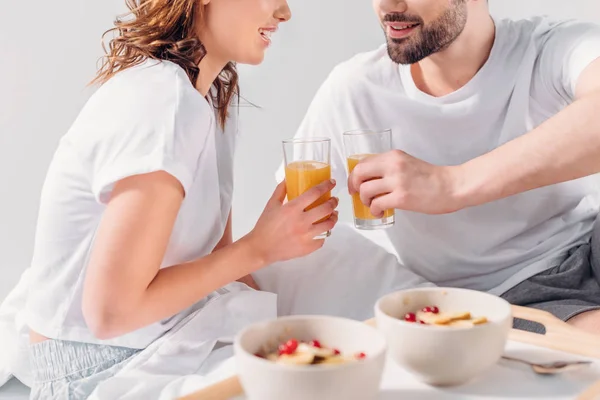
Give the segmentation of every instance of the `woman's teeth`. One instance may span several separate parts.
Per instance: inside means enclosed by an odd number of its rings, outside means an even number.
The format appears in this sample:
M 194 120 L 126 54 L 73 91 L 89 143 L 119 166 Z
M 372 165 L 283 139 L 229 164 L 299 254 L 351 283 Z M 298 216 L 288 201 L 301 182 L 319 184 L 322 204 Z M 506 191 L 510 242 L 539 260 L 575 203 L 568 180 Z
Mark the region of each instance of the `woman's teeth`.
M 273 32 L 271 31 L 264 30 L 260 29 L 259 32 L 263 38 L 264 38 L 268 41 L 270 41 Z

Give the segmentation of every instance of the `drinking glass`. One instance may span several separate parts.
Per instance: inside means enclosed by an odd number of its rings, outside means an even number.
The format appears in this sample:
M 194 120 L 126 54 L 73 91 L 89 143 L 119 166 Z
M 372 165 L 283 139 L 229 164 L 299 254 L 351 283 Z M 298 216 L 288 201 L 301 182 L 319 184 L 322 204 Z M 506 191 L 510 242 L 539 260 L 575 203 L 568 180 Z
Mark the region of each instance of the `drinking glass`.
M 283 144 L 285 168 L 285 176 L 288 202 L 293 200 L 313 187 L 323 182 L 331 179 L 331 168 L 330 164 L 331 154 L 331 140 L 328 138 L 305 138 L 300 139 L 294 139 L 284 140 Z M 331 197 L 331 192 L 327 192 L 305 210 L 307 211 L 328 201 Z M 320 239 L 330 236 L 331 232 L 327 231 L 315 238 Z M 330 217 L 326 217 L 322 221 L 318 221 L 314 223 L 322 222 Z
M 361 160 L 373 155 L 387 152 L 392 150 L 391 134 L 391 130 L 358 130 L 345 132 L 343 135 L 349 173 L 351 173 Z M 385 228 L 394 225 L 395 219 L 395 209 L 390 209 L 386 210 L 381 218 L 375 216 L 371 213 L 370 208 L 362 203 L 359 193 L 355 193 L 352 197 L 353 202 L 354 222 L 356 228 L 363 230 L 371 230 Z

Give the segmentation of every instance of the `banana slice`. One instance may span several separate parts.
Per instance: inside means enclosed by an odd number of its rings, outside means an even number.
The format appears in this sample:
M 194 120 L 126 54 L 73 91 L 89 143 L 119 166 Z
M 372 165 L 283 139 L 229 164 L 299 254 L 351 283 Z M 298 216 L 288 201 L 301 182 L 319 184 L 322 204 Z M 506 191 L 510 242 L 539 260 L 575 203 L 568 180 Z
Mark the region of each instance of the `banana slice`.
M 422 311 L 419 311 L 416 313 L 417 321 L 422 321 L 426 323 L 427 324 L 431 325 L 435 324 L 439 317 L 443 317 L 444 315 L 445 314 L 440 314 L 426 313 Z
M 417 314 L 417 319 L 431 325 L 447 325 L 455 321 L 470 320 L 472 315 L 468 312 L 450 313 L 442 313 L 436 314 L 419 311 Z
M 462 312 L 458 313 L 455 313 L 450 316 L 452 322 L 453 321 L 465 320 L 469 320 L 471 319 L 471 315 L 470 312 Z
M 294 354 L 288 355 L 280 355 L 276 362 L 279 364 L 290 365 L 309 365 L 313 363 L 315 357 L 314 354 L 296 351 Z
M 474 326 L 473 322 L 469 320 L 460 320 L 456 321 L 453 321 L 448 324 L 448 326 L 452 327 L 463 328 L 469 328 Z
M 471 316 L 469 312 L 460 312 L 462 313 L 444 314 L 440 315 L 434 320 L 434 324 L 439 325 L 446 325 L 450 323 L 455 321 L 468 320 L 472 317 Z
M 336 365 L 345 364 L 356 360 L 352 360 L 346 357 L 340 356 L 335 356 L 333 357 L 329 357 L 318 363 L 321 365 Z
M 318 348 L 305 343 L 300 343 L 298 347 L 297 352 L 303 352 L 312 354 L 316 357 L 328 358 L 334 355 L 334 351 L 332 349 L 322 348 Z

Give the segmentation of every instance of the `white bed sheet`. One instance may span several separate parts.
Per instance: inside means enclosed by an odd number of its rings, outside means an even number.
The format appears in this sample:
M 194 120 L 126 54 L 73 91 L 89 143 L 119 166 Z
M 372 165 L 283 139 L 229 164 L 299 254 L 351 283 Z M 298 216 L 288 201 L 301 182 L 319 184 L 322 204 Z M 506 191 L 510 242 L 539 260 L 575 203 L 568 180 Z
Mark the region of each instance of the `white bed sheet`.
M 30 389 L 19 381 L 13 378 L 7 382 L 4 386 L 0 387 L 0 400 L 25 400 L 29 399 L 29 395 Z
M 239 329 L 254 320 L 290 314 L 321 314 L 341 316 L 362 320 L 372 316 L 374 303 L 378 297 L 398 289 L 430 284 L 398 264 L 397 258 L 382 247 L 374 243 L 385 244 L 385 235 L 380 232 L 362 234 L 348 225 L 340 224 L 322 249 L 307 257 L 273 265 L 256 274 L 256 280 L 264 291 L 275 293 L 234 294 L 213 311 L 199 314 L 179 327 L 182 331 L 165 339 L 143 352 L 132 365 L 100 388 L 97 399 L 128 398 L 172 398 L 174 394 L 184 393 L 191 387 L 203 386 L 230 372 L 231 354 L 230 347 L 226 346 L 217 351 L 210 351 L 215 342 L 227 343 Z M 27 360 L 27 331 L 22 312 L 25 303 L 28 271 L 25 271 L 17 287 L 0 307 L 0 364 L 0 371 L 8 366 L 9 370 L 28 386 L 32 382 Z M 204 338 L 199 339 L 199 332 L 203 332 Z M 120 393 L 124 389 L 130 396 Z

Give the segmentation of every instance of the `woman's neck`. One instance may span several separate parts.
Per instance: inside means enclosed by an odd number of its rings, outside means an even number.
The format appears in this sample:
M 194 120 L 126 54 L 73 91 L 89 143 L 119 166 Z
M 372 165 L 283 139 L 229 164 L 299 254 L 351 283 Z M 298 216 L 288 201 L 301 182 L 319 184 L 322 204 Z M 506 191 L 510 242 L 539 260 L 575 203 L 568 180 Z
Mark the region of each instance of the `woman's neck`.
M 213 83 L 227 64 L 227 62 L 219 60 L 217 57 L 211 57 L 210 54 L 206 54 L 199 63 L 199 73 L 194 87 L 205 97 L 206 97 Z

